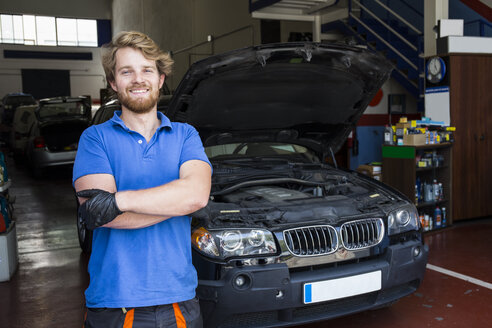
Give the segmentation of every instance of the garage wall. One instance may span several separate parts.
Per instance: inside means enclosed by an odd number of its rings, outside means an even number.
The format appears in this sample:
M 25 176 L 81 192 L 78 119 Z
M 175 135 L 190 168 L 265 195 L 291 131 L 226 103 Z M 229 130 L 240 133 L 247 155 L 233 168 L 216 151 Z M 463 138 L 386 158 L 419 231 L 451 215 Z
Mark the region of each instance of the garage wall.
M 211 55 L 260 43 L 260 21 L 252 18 L 249 12 L 247 0 L 113 0 L 113 33 L 115 34 L 123 30 L 138 30 L 147 34 L 157 42 L 162 49 L 174 52 L 173 57 L 175 61 L 175 73 L 165 81 L 171 90 L 175 89 L 191 63 Z M 178 51 L 193 45 L 206 41 L 208 35 L 214 36 L 214 41 L 187 51 L 176 53 Z M 242 29 L 222 38 L 219 36 L 240 29 Z
M 22 91 L 21 69 L 57 69 L 70 71 L 71 96 L 86 95 L 91 95 L 92 99 L 99 99 L 99 89 L 106 86 L 104 75 L 100 59 L 100 50 L 96 48 L 27 46 L 7 44 L 0 44 L 0 97 L 8 93 Z M 112 0 L 88 0 L 84 1 L 76 0 L 45 0 L 41 1 L 27 0 L 17 0 L 13 1 L 0 1 L 0 13 L 13 14 L 24 14 L 45 15 L 61 17 L 100 19 L 111 19 Z M 24 59 L 4 59 L 4 50 L 38 51 L 45 52 L 90 52 L 93 59 L 89 61 L 83 60 Z
M 417 100 L 404 88 L 396 81 L 391 77 L 381 88 L 383 92 L 383 97 L 378 105 L 374 106 L 369 106 L 363 114 L 388 114 L 388 96 L 392 94 L 402 94 L 406 95 L 405 100 L 406 98 L 406 113 L 412 114 L 417 113 Z
M 92 99 L 99 99 L 100 89 L 106 86 L 104 74 L 101 63 L 100 56 L 100 48 L 64 47 L 23 46 L 17 45 L 0 44 L 0 97 L 8 93 L 17 92 L 22 92 L 22 82 L 21 69 L 28 69 L 69 70 L 70 76 L 71 92 L 71 96 L 87 95 L 91 95 Z M 41 52 L 83 52 L 92 54 L 92 60 L 65 60 L 43 59 L 16 59 L 4 58 L 4 50 L 38 51 Z
M 385 125 L 389 123 L 390 119 L 388 112 L 388 96 L 392 94 L 402 94 L 406 95 L 406 115 L 411 119 L 418 114 L 417 109 L 417 100 L 409 93 L 396 81 L 391 78 L 382 87 L 383 96 L 379 104 L 374 106 L 370 106 L 366 109 L 362 118 L 358 123 L 355 136 L 358 146 L 356 152 L 351 148 L 350 155 L 350 169 L 356 170 L 359 165 L 382 161 L 382 147 Z M 395 115 L 391 118 L 394 121 L 399 115 Z
M 149 35 L 164 51 L 175 51 L 186 47 L 192 44 L 193 17 L 192 4 L 191 0 L 171 1 L 147 0 L 115 0 L 113 3 L 113 36 L 119 32 L 133 30 L 140 31 Z M 184 55 L 179 55 L 176 59 L 175 69 L 171 77 L 167 78 L 166 82 L 170 89 L 174 89 L 177 84 L 188 68 L 183 66 L 183 60 L 188 57 Z
M 26 0 L 2 1 L 0 5 L 0 13 L 20 13 L 74 17 L 82 17 L 102 19 L 112 19 L 113 34 L 123 30 L 138 30 L 148 34 L 152 38 L 165 50 L 174 52 L 173 56 L 176 62 L 174 75 L 168 78 L 167 83 L 170 89 L 175 89 L 191 63 L 211 55 L 238 48 L 259 44 L 261 40 L 260 29 L 260 20 L 251 18 L 247 0 L 89 0 L 85 1 L 65 0 L 61 6 L 59 0 L 46 0 L 42 1 Z M 22 92 L 20 68 L 45 69 L 70 69 L 72 95 L 90 94 L 94 100 L 99 98 L 99 89 L 106 86 L 104 75 L 101 65 L 99 48 L 58 47 L 32 47 L 0 44 L 0 97 L 9 92 Z M 42 51 L 85 52 L 90 51 L 93 55 L 93 61 L 10 59 L 3 58 L 3 49 Z M 312 22 L 281 21 L 281 41 L 286 42 L 291 32 L 312 32 Z M 385 95 L 380 105 L 368 108 L 365 114 L 381 114 L 387 112 L 387 93 L 406 93 L 397 82 L 390 82 L 382 87 Z M 184 52 L 175 53 L 182 49 L 206 41 L 208 35 L 213 35 L 214 41 Z M 406 108 L 411 111 L 417 107 L 409 94 Z M 228 33 L 232 34 L 223 37 L 219 37 Z

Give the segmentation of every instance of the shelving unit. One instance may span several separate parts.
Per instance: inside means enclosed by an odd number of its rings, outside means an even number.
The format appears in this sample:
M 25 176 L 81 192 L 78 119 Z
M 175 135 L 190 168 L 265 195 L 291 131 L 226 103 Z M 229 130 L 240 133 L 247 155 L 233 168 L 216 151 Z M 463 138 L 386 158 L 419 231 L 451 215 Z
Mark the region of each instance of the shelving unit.
M 433 219 L 436 206 L 446 209 L 446 226 L 452 225 L 452 143 L 435 144 L 418 146 L 390 146 L 384 145 L 382 151 L 383 159 L 382 178 L 382 182 L 391 186 L 398 190 L 414 202 L 420 214 L 427 214 Z M 441 183 L 443 187 L 443 196 L 441 200 L 423 201 L 417 201 L 416 196 L 416 181 L 418 177 L 422 183 L 432 183 L 434 179 Z M 443 158 L 437 166 L 434 160 L 431 165 L 424 167 L 417 167 L 417 159 L 426 153 L 434 153 L 436 157 Z M 434 227 L 433 230 L 437 229 L 439 227 Z
M 11 180 L 9 180 L 3 183 L 5 184 L 1 185 L 0 186 L 0 193 L 2 193 L 6 191 L 10 188 L 11 184 Z
M 12 220 L 12 209 L 10 204 L 8 191 L 11 185 L 11 180 L 9 180 L 0 185 L 0 194 L 2 198 L 1 209 L 1 215 L 5 216 L 6 214 L 10 219 L 10 224 L 4 232 L 0 233 L 0 282 L 6 281 L 10 280 L 18 265 L 18 251 L 16 229 L 15 221 Z M 1 174 L 3 174 L 2 170 Z

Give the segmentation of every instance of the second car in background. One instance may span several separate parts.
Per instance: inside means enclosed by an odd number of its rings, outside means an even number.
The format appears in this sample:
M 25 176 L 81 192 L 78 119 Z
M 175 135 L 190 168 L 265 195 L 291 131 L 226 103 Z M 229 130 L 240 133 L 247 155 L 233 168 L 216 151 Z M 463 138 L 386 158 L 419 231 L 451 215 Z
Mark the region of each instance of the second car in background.
M 9 136 L 11 130 L 13 118 L 17 108 L 20 106 L 29 105 L 35 105 L 36 101 L 32 95 L 24 93 L 9 93 L 3 97 L 0 106 L 0 138 L 8 144 L 8 145 L 10 141 Z
M 51 166 L 64 165 L 69 165 L 74 163 L 79 138 L 82 132 L 89 126 L 91 117 L 91 108 L 89 98 L 83 97 L 58 97 L 40 100 L 39 105 L 33 110 L 28 108 L 22 113 L 25 117 L 19 117 L 17 126 L 14 126 L 14 133 L 20 133 L 16 136 L 20 139 L 25 138 L 24 142 L 18 140 L 18 145 L 25 145 L 24 153 L 29 167 L 35 176 L 41 175 L 44 169 Z M 25 134 L 27 129 L 29 130 L 24 136 L 20 135 L 23 129 Z M 31 126 L 22 126 L 23 121 Z M 18 155 L 20 150 L 17 148 Z

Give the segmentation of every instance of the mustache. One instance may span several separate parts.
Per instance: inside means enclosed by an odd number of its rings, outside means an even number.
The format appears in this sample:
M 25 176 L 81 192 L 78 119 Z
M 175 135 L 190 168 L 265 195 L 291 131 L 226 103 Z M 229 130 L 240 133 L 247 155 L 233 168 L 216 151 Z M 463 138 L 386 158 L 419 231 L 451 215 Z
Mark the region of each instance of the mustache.
M 126 88 L 127 90 L 135 88 L 147 88 L 151 90 L 153 89 L 151 85 L 147 85 L 146 83 L 135 83 L 131 85 Z

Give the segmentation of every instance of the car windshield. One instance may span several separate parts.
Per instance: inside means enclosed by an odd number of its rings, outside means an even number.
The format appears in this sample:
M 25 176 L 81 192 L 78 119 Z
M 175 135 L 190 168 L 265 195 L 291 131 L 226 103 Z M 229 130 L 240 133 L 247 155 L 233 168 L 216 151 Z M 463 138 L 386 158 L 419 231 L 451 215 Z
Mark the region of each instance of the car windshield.
M 242 143 L 235 143 L 211 146 L 205 147 L 205 152 L 210 159 L 242 158 L 253 157 L 300 157 L 306 160 L 307 159 L 313 162 L 318 162 L 316 154 L 306 147 L 294 144 L 266 142 L 244 142 Z
M 92 123 L 93 124 L 100 124 L 105 122 L 113 117 L 115 111 L 120 109 L 119 106 L 112 105 L 110 106 L 103 106 L 99 108 L 94 116 Z
M 50 103 L 42 104 L 39 110 L 39 116 L 40 120 L 55 119 L 61 119 L 69 117 L 81 117 L 79 116 L 87 117 L 90 110 L 91 109 L 82 102 L 61 102 L 59 103 Z

